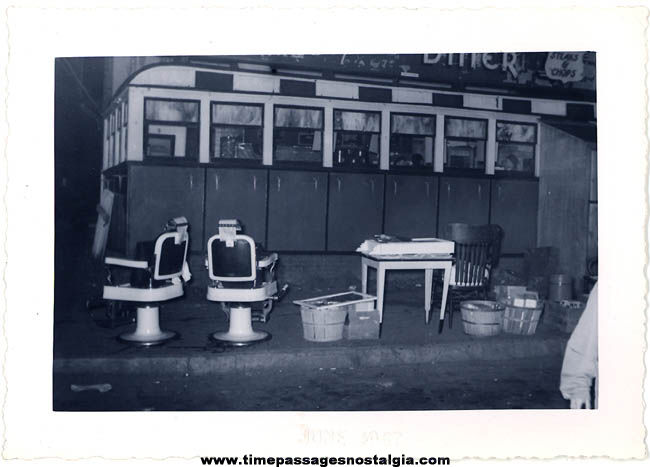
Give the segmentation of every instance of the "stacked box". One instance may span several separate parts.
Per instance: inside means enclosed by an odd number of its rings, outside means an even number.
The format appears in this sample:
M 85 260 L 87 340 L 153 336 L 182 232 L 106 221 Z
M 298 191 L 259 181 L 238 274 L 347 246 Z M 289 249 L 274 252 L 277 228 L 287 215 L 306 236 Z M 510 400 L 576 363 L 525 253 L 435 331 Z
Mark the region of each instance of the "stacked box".
M 545 323 L 558 330 L 565 333 L 572 333 L 576 326 L 580 318 L 585 307 L 585 303 L 578 301 L 564 301 L 558 302 L 554 301 L 547 303 L 545 315 Z
M 508 297 L 512 297 L 519 296 L 527 292 L 526 286 L 499 285 L 495 285 L 493 291 L 497 302 L 505 302 Z
M 344 334 L 349 340 L 379 339 L 380 331 L 379 311 L 375 309 L 366 311 L 362 310 L 349 311 L 348 316 L 348 323 L 345 328 Z

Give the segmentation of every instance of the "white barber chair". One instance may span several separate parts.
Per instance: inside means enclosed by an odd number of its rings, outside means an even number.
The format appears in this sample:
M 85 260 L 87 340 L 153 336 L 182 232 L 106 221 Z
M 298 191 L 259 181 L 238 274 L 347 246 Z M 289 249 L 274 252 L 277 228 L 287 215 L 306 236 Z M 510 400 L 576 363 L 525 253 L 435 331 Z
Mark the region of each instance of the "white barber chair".
M 260 258 L 257 257 L 256 245 L 251 237 L 240 234 L 241 226 L 237 220 L 219 220 L 219 233 L 209 238 L 207 246 L 208 258 L 207 263 L 210 281 L 207 291 L 207 300 L 220 302 L 229 309 L 229 330 L 225 332 L 216 332 L 211 335 L 212 340 L 228 345 L 239 346 L 249 345 L 271 339 L 271 334 L 264 331 L 255 331 L 252 327 L 253 316 L 251 310 L 253 303 L 262 303 L 263 307 L 259 321 L 265 322 L 273 306 L 273 301 L 279 299 L 274 270 L 278 257 L 277 253 L 267 254 Z M 287 285 L 281 291 L 286 291 Z
M 160 330 L 159 321 L 159 303 L 183 296 L 183 283 L 190 279 L 191 275 L 186 261 L 189 241 L 187 220 L 182 216 L 169 221 L 165 227 L 165 231 L 153 242 L 142 242 L 137 245 L 136 260 L 106 257 L 105 262 L 106 266 L 127 268 L 131 270 L 131 282 L 115 285 L 109 268 L 108 285 L 104 286 L 103 299 L 113 301 L 131 302 L 137 304 L 137 314 L 135 331 L 122 334 L 117 339 L 133 344 L 149 346 L 163 343 L 178 336 L 177 332 Z

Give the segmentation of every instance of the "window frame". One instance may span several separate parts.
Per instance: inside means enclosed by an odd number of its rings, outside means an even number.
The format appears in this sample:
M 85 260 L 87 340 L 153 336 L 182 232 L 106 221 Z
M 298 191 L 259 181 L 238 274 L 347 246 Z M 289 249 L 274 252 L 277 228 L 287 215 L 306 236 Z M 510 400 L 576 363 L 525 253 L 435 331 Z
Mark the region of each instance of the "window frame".
M 336 108 L 332 108 L 332 163 L 333 167 L 345 167 L 349 169 L 356 168 L 337 164 L 335 155 L 336 147 L 335 135 L 338 131 L 339 133 L 358 134 L 363 134 L 378 135 L 378 155 L 379 157 L 377 165 L 373 165 L 357 166 L 358 169 L 380 169 L 381 165 L 382 143 L 382 124 L 383 112 L 380 110 L 354 109 Z M 338 130 L 335 128 L 336 116 L 336 112 L 364 113 L 377 114 L 379 115 L 379 128 L 378 132 L 357 130 Z
M 460 171 L 478 172 L 485 173 L 487 169 L 487 143 L 489 139 L 488 135 L 489 131 L 489 118 L 470 117 L 450 115 L 445 115 L 443 123 L 443 153 L 442 157 L 443 167 L 443 172 Z M 473 168 L 451 167 L 447 165 L 447 141 L 462 141 L 466 142 L 470 141 L 475 142 L 479 141 L 483 143 L 483 158 L 484 168 Z M 472 121 L 480 121 L 485 122 L 485 138 L 469 137 L 447 136 L 447 119 L 465 120 Z
M 428 170 L 429 168 L 433 169 L 435 162 L 436 126 L 439 115 L 434 113 L 430 114 L 426 113 L 406 112 L 395 111 L 389 110 L 389 130 L 388 145 L 389 143 L 388 165 L 390 170 Z M 393 134 L 398 135 L 412 136 L 419 137 L 432 137 L 433 141 L 432 154 L 432 159 L 430 165 L 426 165 L 426 162 L 422 167 L 402 166 L 391 166 L 391 161 L 390 150 Z M 408 134 L 404 133 L 393 133 L 393 115 L 433 118 L 433 131 L 431 135 Z
M 195 99 L 175 98 L 152 96 L 146 96 L 143 100 L 143 160 L 162 160 L 178 162 L 187 161 L 199 162 L 200 158 L 201 124 L 201 99 Z M 165 126 L 182 126 L 186 128 L 192 127 L 197 129 L 198 133 L 197 150 L 196 154 L 186 154 L 183 156 L 176 156 L 173 153 L 170 157 L 164 156 L 152 156 L 147 154 L 148 132 L 148 128 L 149 124 Z M 155 120 L 147 119 L 146 111 L 147 101 L 180 102 L 189 102 L 198 104 L 197 118 L 197 122 L 179 121 Z M 186 146 L 187 144 L 187 136 L 186 138 Z
M 496 120 L 495 125 L 495 142 L 496 146 L 495 151 L 494 169 L 495 173 L 503 174 L 524 175 L 535 175 L 535 169 L 537 162 L 537 150 L 539 130 L 539 124 L 536 122 L 512 121 L 508 120 Z M 503 143 L 521 145 L 532 147 L 533 158 L 532 163 L 532 171 L 508 170 L 496 168 L 499 157 L 499 145 Z M 522 125 L 534 127 L 534 143 L 513 141 L 503 141 L 498 139 L 498 124 L 500 123 Z
M 163 134 L 160 134 L 156 135 L 151 135 L 155 138 L 158 139 L 166 140 L 170 142 L 170 147 L 172 151 L 173 152 L 174 152 L 176 144 L 176 137 L 175 135 Z M 152 157 L 166 157 L 164 156 L 149 156 Z
M 265 107 L 263 103 L 249 102 L 221 101 L 216 101 L 210 100 L 209 105 L 210 120 L 209 123 L 209 158 L 210 162 L 225 161 L 232 161 L 245 162 L 257 165 L 262 165 L 264 156 L 264 135 Z M 260 159 L 243 159 L 214 157 L 213 130 L 214 127 L 237 128 L 259 128 L 262 134 L 261 141 L 261 148 Z M 261 108 L 261 125 L 256 125 L 233 124 L 215 123 L 213 121 L 213 105 L 236 105 Z
M 289 165 L 315 167 L 315 166 L 322 167 L 324 163 L 324 143 L 325 111 L 325 107 L 311 106 L 306 106 L 291 104 L 273 104 L 273 119 L 272 134 L 273 138 L 272 149 L 272 159 L 274 165 Z M 320 131 L 321 133 L 320 163 L 308 161 L 284 161 L 276 159 L 276 130 L 284 130 L 310 132 Z M 276 109 L 280 108 L 293 109 L 315 110 L 320 111 L 322 116 L 320 129 L 305 127 L 293 127 L 285 126 L 279 127 L 276 125 L 277 119 Z

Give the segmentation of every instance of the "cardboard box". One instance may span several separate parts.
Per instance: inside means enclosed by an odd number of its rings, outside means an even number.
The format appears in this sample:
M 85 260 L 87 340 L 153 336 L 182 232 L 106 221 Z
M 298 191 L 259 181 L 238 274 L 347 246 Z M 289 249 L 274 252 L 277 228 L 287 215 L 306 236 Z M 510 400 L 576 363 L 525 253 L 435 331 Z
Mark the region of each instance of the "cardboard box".
M 513 306 L 518 307 L 524 307 L 525 301 L 525 299 L 521 297 L 518 297 L 513 299 Z
M 515 297 L 522 296 L 527 291 L 525 286 L 498 285 L 494 287 L 494 293 L 497 301 L 501 302 L 502 301 L 509 297 Z
M 577 301 L 563 301 L 561 302 L 547 302 L 546 305 L 544 322 L 553 328 L 565 333 L 572 333 L 576 326 L 585 308 L 585 303 Z
M 350 340 L 373 339 L 378 339 L 380 334 L 379 311 L 375 309 L 368 311 L 352 311 L 348 313 L 348 323 L 345 328 L 344 335 Z

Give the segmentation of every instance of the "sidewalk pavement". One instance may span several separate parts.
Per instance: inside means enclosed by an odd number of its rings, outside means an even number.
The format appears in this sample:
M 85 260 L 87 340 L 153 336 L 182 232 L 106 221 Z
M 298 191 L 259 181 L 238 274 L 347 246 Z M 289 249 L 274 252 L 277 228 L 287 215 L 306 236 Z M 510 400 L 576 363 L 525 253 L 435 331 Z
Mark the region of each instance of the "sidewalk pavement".
M 452 330 L 446 321 L 442 334 L 438 334 L 437 301 L 435 295 L 430 324 L 424 322 L 422 288 L 415 287 L 411 290 L 387 290 L 380 339 L 355 341 L 347 340 L 325 343 L 309 342 L 304 339 L 299 307 L 291 301 L 342 291 L 313 288 L 307 289 L 292 289 L 282 302 L 276 304 L 268 323 L 254 323 L 254 328 L 272 333 L 272 340 L 244 348 L 226 348 L 209 341 L 208 337 L 212 332 L 228 329 L 227 319 L 219 304 L 208 302 L 204 297 L 205 291 L 189 287 L 186 296 L 161 306 L 161 329 L 179 331 L 181 338 L 162 345 L 149 348 L 135 347 L 118 342 L 115 337 L 133 324 L 111 329 L 99 327 L 89 312 L 79 306 L 58 315 L 55 324 L 54 372 L 61 374 L 105 373 L 142 374 L 180 374 L 207 375 L 252 370 L 304 370 L 342 368 L 368 368 L 392 365 L 505 360 L 554 356 L 560 358 L 569 335 L 560 334 L 541 322 L 534 336 L 501 335 L 492 337 L 474 337 L 464 334 L 459 312 L 455 313 Z M 100 318 L 105 311 L 98 309 L 93 313 Z

